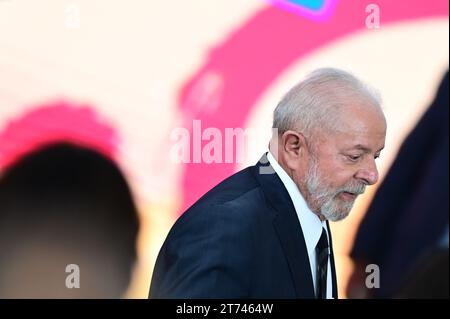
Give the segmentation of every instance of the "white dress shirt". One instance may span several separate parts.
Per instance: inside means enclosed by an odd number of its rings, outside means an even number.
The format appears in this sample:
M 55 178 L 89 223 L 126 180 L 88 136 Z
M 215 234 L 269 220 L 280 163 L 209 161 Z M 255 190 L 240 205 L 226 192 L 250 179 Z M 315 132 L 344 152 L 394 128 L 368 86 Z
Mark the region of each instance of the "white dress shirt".
M 301 193 L 295 183 L 280 165 L 274 157 L 269 151 L 267 155 L 269 162 L 281 180 L 287 190 L 294 205 L 303 233 L 309 258 L 312 276 L 313 278 L 314 288 L 316 288 L 316 257 L 315 248 L 322 234 L 322 228 L 324 228 L 328 237 L 328 242 L 330 242 L 328 232 L 325 221 L 321 221 L 319 217 L 311 211 Z M 330 261 L 331 255 L 328 259 L 327 276 L 327 299 L 332 299 L 332 287 L 331 266 Z

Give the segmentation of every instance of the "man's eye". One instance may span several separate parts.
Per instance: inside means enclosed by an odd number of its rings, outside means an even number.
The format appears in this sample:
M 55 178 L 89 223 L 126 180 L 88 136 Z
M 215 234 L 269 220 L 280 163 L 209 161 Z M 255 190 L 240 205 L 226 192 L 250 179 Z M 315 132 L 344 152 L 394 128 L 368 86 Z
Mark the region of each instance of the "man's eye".
M 347 157 L 352 161 L 356 161 L 362 156 L 358 155 L 348 155 Z

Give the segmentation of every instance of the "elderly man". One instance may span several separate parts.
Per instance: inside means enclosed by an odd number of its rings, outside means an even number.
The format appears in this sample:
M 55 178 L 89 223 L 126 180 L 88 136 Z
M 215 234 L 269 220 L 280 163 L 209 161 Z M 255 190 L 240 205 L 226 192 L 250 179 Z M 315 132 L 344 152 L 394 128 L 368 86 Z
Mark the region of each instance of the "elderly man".
M 269 151 L 255 166 L 247 168 L 226 179 L 206 194 L 182 215 L 172 228 L 159 254 L 153 275 L 150 294 L 152 298 L 337 298 L 337 287 L 329 221 L 339 221 L 348 215 L 357 196 L 363 193 L 366 186 L 375 184 L 379 178 L 375 162 L 385 144 L 386 123 L 377 95 L 363 83 L 352 75 L 340 70 L 328 68 L 316 70 L 288 92 L 275 109 L 273 125 L 277 130 L 270 143 Z

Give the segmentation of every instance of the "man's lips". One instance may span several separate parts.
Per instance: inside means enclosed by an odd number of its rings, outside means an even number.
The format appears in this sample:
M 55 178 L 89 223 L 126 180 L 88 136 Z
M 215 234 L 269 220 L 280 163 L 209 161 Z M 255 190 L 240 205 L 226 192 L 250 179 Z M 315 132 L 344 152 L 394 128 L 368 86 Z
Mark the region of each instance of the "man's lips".
M 343 191 L 345 192 L 341 192 L 339 195 L 340 198 L 346 201 L 354 201 L 359 194 L 351 193 L 352 192 L 347 192 Z

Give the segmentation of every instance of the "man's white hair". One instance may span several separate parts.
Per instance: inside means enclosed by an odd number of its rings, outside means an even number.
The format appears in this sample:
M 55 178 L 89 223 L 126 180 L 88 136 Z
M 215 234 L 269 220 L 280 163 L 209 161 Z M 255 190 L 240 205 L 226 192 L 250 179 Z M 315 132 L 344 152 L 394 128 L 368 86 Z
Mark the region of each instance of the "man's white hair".
M 313 135 L 316 129 L 322 130 L 327 129 L 333 131 L 338 130 L 340 125 L 339 116 L 341 109 L 346 103 L 355 102 L 362 102 L 361 105 L 378 109 L 381 113 L 381 99 L 378 92 L 348 72 L 339 69 L 331 68 L 324 68 L 315 70 L 311 73 L 301 82 L 288 91 L 279 103 L 274 111 L 273 128 L 277 128 L 279 136 L 288 130 L 299 131 L 307 137 Z

